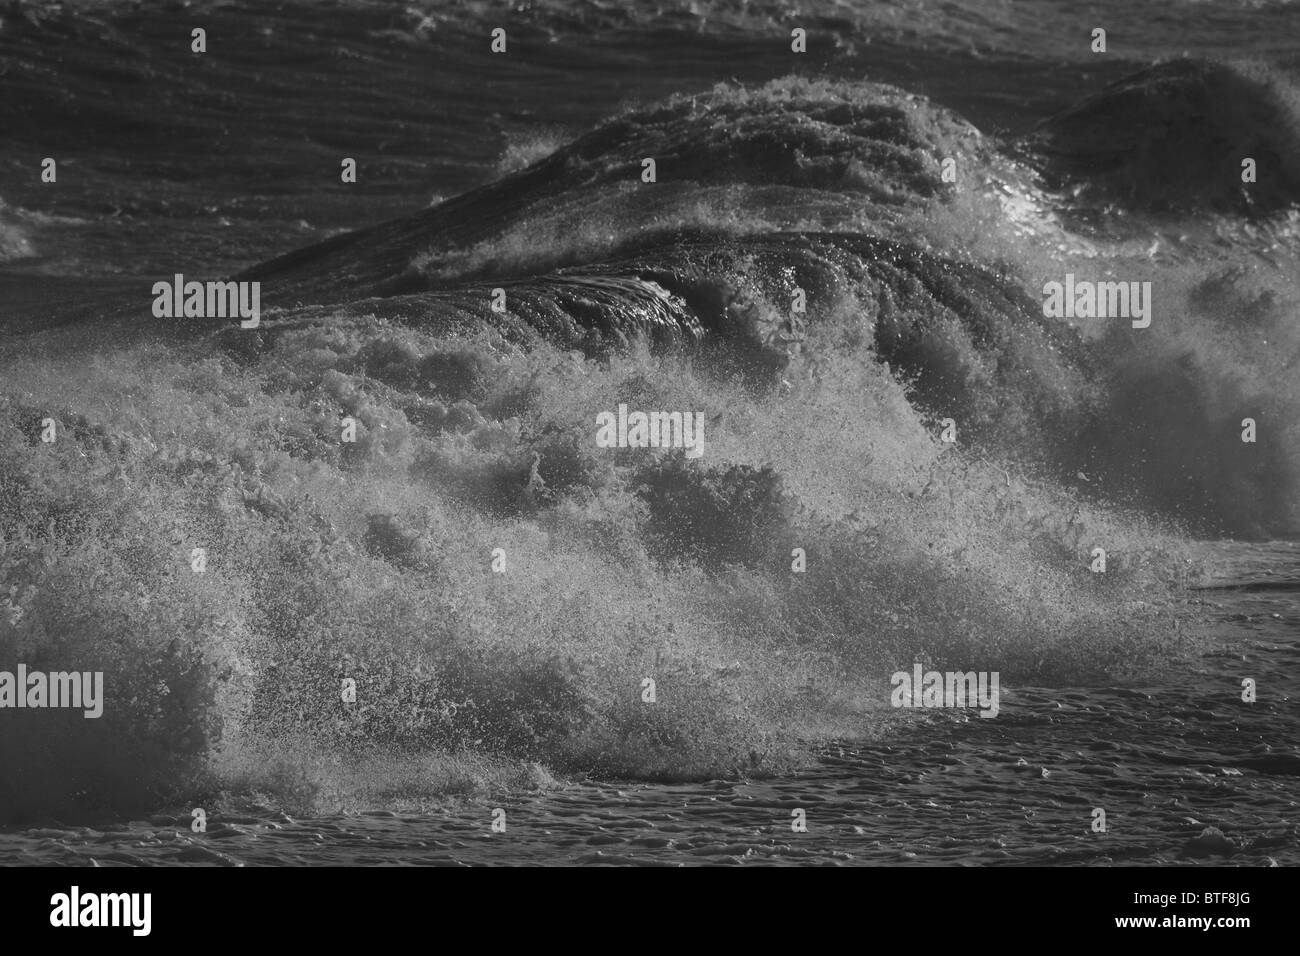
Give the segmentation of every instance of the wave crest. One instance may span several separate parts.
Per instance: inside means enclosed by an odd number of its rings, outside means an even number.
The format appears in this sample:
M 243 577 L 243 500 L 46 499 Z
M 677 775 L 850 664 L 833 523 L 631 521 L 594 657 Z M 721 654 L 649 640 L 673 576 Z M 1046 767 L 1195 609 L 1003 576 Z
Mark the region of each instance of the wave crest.
M 1300 175 L 1292 158 L 1300 151 L 1300 91 L 1281 74 L 1260 66 L 1182 59 L 1162 63 L 1116 82 L 1044 122 L 1019 143 L 1027 159 L 1037 164 L 1054 188 L 1070 191 L 1076 207 L 1098 208 L 1112 203 L 1133 209 L 1162 212 L 1189 212 L 1202 209 L 1253 216 L 1273 214 L 1300 201 Z M 1242 160 L 1247 157 L 1256 160 L 1258 182 L 1242 183 Z

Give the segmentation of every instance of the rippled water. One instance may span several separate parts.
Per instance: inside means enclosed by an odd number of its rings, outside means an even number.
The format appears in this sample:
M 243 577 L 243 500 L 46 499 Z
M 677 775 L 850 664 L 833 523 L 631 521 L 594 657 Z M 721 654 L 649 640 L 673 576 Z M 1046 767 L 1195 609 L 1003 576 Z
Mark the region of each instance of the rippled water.
M 269 811 L 210 818 L 206 834 L 191 833 L 186 811 L 108 827 L 10 829 L 0 836 L 0 852 L 13 863 L 82 865 L 181 864 L 213 865 L 328 864 L 499 865 L 524 864 L 640 865 L 741 864 L 1173 864 L 1199 861 L 1263 866 L 1300 864 L 1300 755 L 1295 751 L 1300 685 L 1300 546 L 1289 542 L 1263 546 L 1230 544 L 1206 546 L 1219 572 L 1205 609 L 1222 623 L 1218 646 L 1195 662 L 1121 686 L 1003 687 L 1001 714 L 992 720 L 949 713 L 896 720 L 873 741 L 844 741 L 824 748 L 816 766 L 796 775 L 772 780 L 720 780 L 680 785 L 574 782 L 550 789 L 494 794 L 426 814 L 369 813 L 297 818 Z M 1212 852 L 1190 842 L 1213 825 L 1234 845 Z M 1258 702 L 1241 701 L 1241 679 L 1256 680 Z M 807 833 L 792 832 L 791 811 L 806 810 Z M 1107 833 L 1091 832 L 1095 807 L 1106 810 Z M 507 832 L 491 832 L 492 811 L 506 810 Z
M 989 343 L 1021 342 L 1030 301 L 999 272 L 977 270 L 945 255 L 1058 250 L 1060 273 L 1097 259 L 1143 280 L 1238 271 L 1219 283 L 1162 298 L 1160 320 L 1148 336 L 1104 361 L 1137 354 L 1124 374 L 1079 379 L 1072 399 L 1116 394 L 1094 432 L 1061 432 L 1098 488 L 1125 500 L 1133 488 L 1183 519 L 1201 507 L 1237 534 L 1286 533 L 1296 445 L 1282 428 L 1262 438 L 1255 458 L 1241 457 L 1236 422 L 1249 413 L 1264 423 L 1298 420 L 1282 399 L 1296 361 L 1293 311 L 1267 280 L 1290 281 L 1299 230 L 1293 191 L 1272 220 L 1194 210 L 1185 219 L 1122 207 L 1167 180 L 1182 153 L 1265 130 L 1254 150 L 1286 153 L 1295 101 L 1288 83 L 1258 123 L 1238 104 L 1258 91 L 1237 73 L 1198 68 L 1132 103 L 1106 94 L 1102 123 L 1086 109 L 1057 126 L 1086 173 L 1111 154 L 1132 158 L 1137 189 L 1048 198 L 1009 157 L 993 154 L 1057 111 L 1166 55 L 1222 56 L 1226 49 L 1288 70 L 1300 63 L 1289 4 L 1275 0 L 1224 0 L 1139 10 L 1123 0 L 1093 5 L 992 0 L 821 4 L 806 21 L 813 43 L 806 58 L 788 52 L 792 16 L 784 7 L 758 2 L 665 0 L 651 12 L 613 0 L 540 0 L 527 4 L 11 2 L 0 17 L 0 339 L 93 316 L 73 333 L 95 354 L 123 346 L 121 314 L 143 319 L 141 338 L 177 334 L 147 318 L 158 276 L 232 274 L 243 268 L 267 279 L 268 333 L 262 348 L 197 338 L 176 362 L 208 359 L 194 419 L 160 414 L 191 407 L 153 381 L 183 382 L 145 354 L 139 391 L 70 396 L 88 365 L 48 363 L 70 344 L 34 335 L 7 378 L 15 426 L 66 402 L 88 445 L 46 473 L 78 476 L 80 501 L 142 462 L 135 426 L 110 419 L 138 403 L 160 415 L 140 427 L 146 437 L 192 442 L 211 419 L 208 462 L 229 459 L 245 433 L 262 441 L 260 462 L 326 457 L 291 428 L 315 401 L 314 361 L 356 372 L 391 414 L 376 429 L 408 432 L 412 445 L 450 439 L 432 411 L 434 392 L 412 370 L 435 352 L 360 350 L 369 315 L 426 330 L 457 327 L 468 315 L 491 327 L 487 291 L 499 282 L 549 344 L 578 345 L 594 327 L 620 334 L 649 318 L 712 334 L 758 322 L 796 274 L 837 315 L 845 290 L 876 290 L 887 335 L 861 350 L 863 364 L 886 359 L 934 393 L 1019 366 Z M 1300 864 L 1297 654 L 1300 653 L 1300 554 L 1295 543 L 1202 546 L 1218 578 L 1196 595 L 1217 638 L 1204 656 L 1120 684 L 1002 687 L 1001 711 L 994 720 L 959 713 L 889 713 L 866 739 L 831 741 L 802 772 L 771 778 L 669 784 L 534 777 L 535 787 L 452 799 L 431 812 L 287 815 L 277 809 L 209 810 L 207 833 L 191 831 L 189 806 L 172 806 L 147 820 L 0 828 L 0 863 L 79 864 Z M 1072 382 L 1050 338 L 1041 350 L 1009 354 L 1043 375 L 974 398 L 991 409 L 1032 407 Z M 883 463 L 909 444 L 886 444 L 822 482 L 786 463 L 813 505 L 866 469 L 892 494 L 899 483 Z M 997 195 L 996 217 L 974 218 L 983 205 L 944 215 L 947 190 L 919 158 L 962 158 L 962 188 Z M 90 563 L 41 584 L 40 638 L 63 633 L 60 581 L 86 579 Z M 1201 136 L 1148 142 L 1153 100 Z M 627 160 L 652 152 L 666 159 L 664 181 L 656 191 L 638 189 Z M 382 582 L 357 574 L 357 597 L 387 595 L 390 575 L 424 588 L 424 571 L 385 566 Z M 371 605 L 339 599 L 346 621 L 330 619 L 303 644 L 317 650 Z M 137 591 L 186 601 L 149 578 L 163 562 L 142 545 Z M 340 465 L 338 482 L 369 504 L 388 494 Z M 937 334 L 926 323 L 956 301 L 947 349 L 921 348 Z M 290 606 L 276 585 L 259 592 L 265 625 Z M 485 52 L 487 30 L 509 23 L 512 56 Z M 1095 58 L 1086 43 L 1094 23 L 1112 31 L 1112 53 Z M 170 528 L 172 501 L 122 528 Z M 211 53 L 195 58 L 187 46 L 196 17 L 211 34 Z M 181 629 L 161 612 L 147 637 L 166 648 Z M 302 397 L 286 379 L 271 332 L 283 332 Z M 562 484 L 534 448 L 519 446 L 535 477 Z M 58 188 L 38 180 L 37 157 L 59 156 Z M 439 480 L 403 472 L 416 493 L 435 500 Z M 340 156 L 357 156 L 358 183 L 338 182 Z M 1220 175 L 1175 181 L 1195 199 Z M 278 516 L 255 526 L 262 541 L 285 535 Z M 925 618 L 904 621 L 906 637 L 931 641 Z M 640 235 L 658 227 L 705 227 L 699 234 Z M 374 570 L 356 527 L 355 568 Z M 47 382 L 18 381 L 15 371 L 54 369 Z M 35 441 L 13 440 L 16 463 L 32 459 Z M 906 99 L 865 87 L 864 78 L 906 89 Z M 268 697 L 299 689 L 263 674 Z M 876 315 L 873 293 L 842 312 Z M 243 614 L 235 584 L 213 589 Z M 985 587 L 1009 549 L 990 550 Z M 990 136 L 935 113 L 945 105 Z M 113 547 L 146 531 L 104 532 Z M 1243 678 L 1254 680 L 1258 701 L 1241 701 Z M 1107 832 L 1093 832 L 1094 809 L 1105 809 Z M 806 812 L 807 832 L 791 829 L 792 811 Z M 949 353 L 976 357 L 952 374 Z M 1163 352 L 1147 340 L 1178 329 Z M 491 827 L 496 808 L 506 810 L 507 831 Z M 154 646 L 142 640 L 139 660 L 153 664 Z M 1208 826 L 1227 839 L 1193 842 Z M 588 652 L 580 633 L 563 650 Z

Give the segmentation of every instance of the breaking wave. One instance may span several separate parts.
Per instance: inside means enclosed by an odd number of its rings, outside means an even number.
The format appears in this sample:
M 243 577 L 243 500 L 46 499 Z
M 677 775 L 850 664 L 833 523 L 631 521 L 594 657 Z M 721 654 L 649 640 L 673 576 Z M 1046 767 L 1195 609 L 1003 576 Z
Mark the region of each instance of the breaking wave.
M 827 735 L 865 732 L 887 712 L 886 675 L 913 662 L 1000 671 L 1004 682 L 1103 679 L 1184 652 L 1196 639 L 1181 588 L 1196 571 L 1183 554 L 1187 531 L 1243 534 L 1297 530 L 1294 414 L 1295 288 L 1253 262 L 1211 276 L 1181 263 L 1101 251 L 1088 268 L 1146 269 L 1162 297 L 1151 329 L 1072 326 L 1043 317 L 1038 283 L 1072 261 L 1043 237 L 1069 238 L 1033 171 L 951 112 L 889 86 L 787 79 L 754 88 L 734 84 L 629 110 L 521 169 L 437 206 L 292 253 L 240 274 L 263 282 L 266 310 L 258 331 L 178 321 L 165 338 L 137 320 L 97 326 L 112 355 L 80 352 L 83 329 L 51 330 L 9 347 L 0 407 L 1 664 L 104 670 L 113 720 L 31 724 L 21 737 L 0 739 L 0 816 L 123 812 L 202 794 L 269 793 L 288 806 L 376 805 L 418 792 L 512 782 L 534 762 L 564 772 L 663 778 L 789 769 Z M 705 457 L 597 448 L 594 416 L 618 406 L 699 412 L 704 423 Z M 1244 446 L 1239 421 L 1249 414 L 1284 439 Z M 386 769 L 366 784 L 337 770 L 343 760 Z M 1036 209 L 1028 220 L 1006 216 L 1008 195 Z M 642 680 L 656 679 L 660 704 L 642 706 Z M 51 445 L 39 439 L 47 417 L 68 437 Z M 1107 575 L 1088 570 L 1096 546 L 1110 554 Z M 642 179 L 644 157 L 656 158 L 656 181 Z M 951 418 L 957 443 L 939 438 Z

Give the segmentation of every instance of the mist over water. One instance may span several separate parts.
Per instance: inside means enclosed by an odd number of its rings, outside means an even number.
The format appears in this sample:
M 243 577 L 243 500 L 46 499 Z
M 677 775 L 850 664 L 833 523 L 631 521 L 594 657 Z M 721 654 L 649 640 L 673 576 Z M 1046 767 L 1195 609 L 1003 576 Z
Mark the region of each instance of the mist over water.
M 1175 39 L 1160 18 L 1115 3 L 1081 21 L 1072 4 L 833 4 L 799 21 L 815 39 L 806 58 L 789 55 L 790 16 L 760 4 L 661 4 L 654 18 L 613 3 L 455 4 L 194 5 L 10 3 L 1 20 L 0 242 L 0 665 L 104 671 L 105 718 L 17 711 L 0 743 L 0 821 L 103 819 L 191 804 L 309 814 L 426 808 L 451 795 L 550 790 L 571 780 L 771 779 L 824 762 L 827 743 L 909 733 L 889 706 L 889 675 L 902 668 L 995 671 L 1012 691 L 1011 720 L 1063 688 L 1120 688 L 1199 661 L 1223 636 L 1195 591 L 1216 573 L 1203 540 L 1288 538 L 1300 531 L 1298 188 L 1286 162 L 1300 133 L 1286 4 L 1187 4 Z M 174 275 L 262 282 L 262 325 L 150 316 L 149 287 Z M 597 446 L 596 416 L 620 408 L 699 413 L 706 454 Z M 1077 280 L 1152 283 L 1152 319 L 1045 317 L 1044 283 Z M 190 55 L 187 31 L 198 16 L 223 55 Z M 1113 55 L 1089 57 L 1092 20 L 1111 26 Z M 510 25 L 510 56 L 490 58 L 485 37 L 499 22 Z M 57 189 L 33 173 L 44 155 L 60 157 Z M 1259 184 L 1240 183 L 1240 155 L 1259 161 Z M 358 183 L 339 182 L 341 157 L 358 158 Z

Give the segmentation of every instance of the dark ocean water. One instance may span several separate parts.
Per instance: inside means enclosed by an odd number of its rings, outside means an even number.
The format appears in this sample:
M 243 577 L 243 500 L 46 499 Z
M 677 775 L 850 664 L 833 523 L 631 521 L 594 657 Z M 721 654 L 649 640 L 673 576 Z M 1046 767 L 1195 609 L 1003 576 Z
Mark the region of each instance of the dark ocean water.
M 1081 96 L 1158 58 L 1181 55 L 1257 59 L 1288 69 L 1300 64 L 1290 3 L 1075 4 L 1066 2 L 830 3 L 798 18 L 778 5 L 747 3 L 630 5 L 552 0 L 524 5 L 357 2 L 303 4 L 44 2 L 7 3 L 1 29 L 4 228 L 0 252 L 6 260 L 26 250 L 20 271 L 83 277 L 149 275 L 174 269 L 220 275 L 334 233 L 402 215 L 495 178 L 498 171 L 539 157 L 624 106 L 732 80 L 751 85 L 794 74 L 894 83 L 954 109 L 987 133 L 1018 133 Z M 57 189 L 47 189 L 32 172 L 47 154 L 64 164 Z M 486 55 L 491 28 L 509 26 L 509 55 Z M 790 54 L 789 30 L 801 24 L 812 33 L 807 55 Z M 339 159 L 357 157 L 363 172 L 354 186 L 339 183 Z M 1111 48 L 1103 57 L 1088 51 L 1093 26 L 1108 28 Z M 214 56 L 190 53 L 190 30 L 206 28 Z
M 1294 752 L 1300 617 L 1294 595 L 1300 584 L 1295 544 L 1211 548 L 1225 576 L 1206 592 L 1219 637 L 1216 648 L 1200 659 L 1120 686 L 1020 687 L 1004 695 L 1000 717 L 892 721 L 877 740 L 830 743 L 806 771 L 770 780 L 733 779 L 674 785 L 592 781 L 509 790 L 427 813 L 386 810 L 294 817 L 266 806 L 215 817 L 206 834 L 191 833 L 186 813 L 104 825 L 11 830 L 0 837 L 9 862 L 25 864 L 114 865 L 196 864 L 226 866 L 281 864 L 494 865 L 545 864 L 666 865 L 725 864 L 796 865 L 1175 865 L 1201 862 L 1272 866 L 1300 863 L 1296 810 L 1300 787 L 1300 761 Z M 1241 702 L 1238 675 L 1254 677 L 1262 695 L 1254 705 Z M 1211 825 L 1232 843 L 1205 850 L 1194 841 Z M 807 833 L 791 832 L 793 809 L 807 811 Z M 1091 830 L 1096 807 L 1106 810 L 1107 833 Z M 495 808 L 506 810 L 506 832 L 491 832 Z
M 477 534 L 519 534 L 546 567 L 586 554 L 591 581 L 627 555 L 565 538 L 563 509 L 609 488 L 529 430 L 527 409 L 559 419 L 575 385 L 554 367 L 506 402 L 427 384 L 429 341 L 471 341 L 486 328 L 504 381 L 510 349 L 553 348 L 603 362 L 643 334 L 669 351 L 699 346 L 743 366 L 747 391 L 717 391 L 723 460 L 775 467 L 830 540 L 862 535 L 878 553 L 807 605 L 767 579 L 671 578 L 662 609 L 681 632 L 697 622 L 687 605 L 722 619 L 700 653 L 712 666 L 763 628 L 726 620 L 727 601 L 775 593 L 789 630 L 754 645 L 754 683 L 691 704 L 682 726 L 712 741 L 719 713 L 763 735 L 795 734 L 804 757 L 770 768 L 637 762 L 643 732 L 611 716 L 615 744 L 579 750 L 548 738 L 525 745 L 485 722 L 455 744 L 524 765 L 524 781 L 479 783 L 414 812 L 394 792 L 291 807 L 280 783 L 244 787 L 227 774 L 206 835 L 189 832 L 186 795 L 108 813 L 116 783 L 34 767 L 32 778 L 94 811 L 32 810 L 0 838 L 13 863 L 1047 863 L 1300 862 L 1297 666 L 1300 649 L 1300 468 L 1295 431 L 1300 409 L 1300 177 L 1288 170 L 1300 144 L 1300 13 L 1291 2 L 835 2 L 797 13 L 764 2 L 310 3 L 12 2 L 0 8 L 0 347 L 4 348 L 6 456 L 28 455 L 23 422 L 67 394 L 90 477 L 76 495 L 8 464 L 3 584 L 38 593 L 0 634 L 4 656 L 62 653 L 33 552 L 91 561 L 31 529 L 48 520 L 145 499 L 144 527 L 186 538 L 190 504 L 148 497 L 169 480 L 194 499 L 211 491 L 166 455 L 235 459 L 259 481 L 260 534 L 278 541 L 328 523 L 355 595 L 388 594 L 361 511 L 416 509 L 395 487 L 451 496 Z M 257 689 L 220 705 L 228 742 L 259 730 L 267 694 L 287 694 L 290 651 L 267 653 L 261 635 L 289 633 L 296 564 L 277 577 L 250 558 L 210 602 L 221 628 L 253 635 L 234 668 Z M 756 448 L 801 414 L 771 401 L 857 412 L 851 398 L 790 357 L 802 350 L 885 371 L 875 431 L 826 460 Z M 914 658 L 1004 670 L 1000 717 L 901 717 L 881 705 L 880 681 Z M 261 280 L 266 329 L 248 341 L 201 322 L 159 329 L 149 313 L 152 282 L 176 274 Z M 1154 282 L 1159 310 L 1149 334 L 1102 323 L 1057 324 L 1039 310 L 1041 282 L 1067 273 Z M 784 640 L 820 680 L 858 688 L 856 734 L 814 707 L 791 728 L 756 699 L 797 679 L 778 657 Z M 435 460 L 375 441 L 360 464 L 316 450 L 304 425 L 324 393 Z M 1112 535 L 1126 591 L 1118 597 L 1089 581 L 1080 513 Z M 451 560 L 435 614 L 476 635 L 476 579 Z M 964 471 L 943 471 L 924 431 L 951 412 L 976 440 Z M 568 499 L 494 507 L 496 453 L 514 480 L 539 475 Z M 322 598 L 301 639 L 335 652 L 361 617 Z M 531 685 L 513 673 L 464 685 L 533 708 Z M 648 364 L 618 386 L 669 395 L 677 372 Z M 782 305 L 796 285 L 810 295 L 809 330 L 792 327 Z M 113 594 L 169 588 L 135 570 L 98 587 Z M 536 571 L 534 605 L 585 586 Z M 602 636 L 559 645 L 603 674 Z M 536 628 L 601 630 L 566 604 Z M 376 626 L 398 653 L 411 604 Z M 99 398 L 107 373 L 95 353 L 122 363 L 121 395 Z M 874 657 L 835 642 L 871 622 Z M 1238 436 L 1244 415 L 1259 418 L 1265 438 L 1247 453 Z M 1231 841 L 1206 857 L 1192 839 L 1212 825 Z M 879 582 L 883 605 L 861 613 L 850 596 Z M 335 371 L 376 389 L 353 407 Z M 433 572 L 383 555 L 404 585 Z M 148 650 L 121 670 L 146 685 Z M 1259 161 L 1259 183 L 1241 184 L 1241 157 Z M 512 301 L 504 319 L 486 305 L 496 287 Z M 658 159 L 659 183 L 638 182 L 645 156 Z M 58 159 L 57 185 L 39 181 L 44 156 Z M 342 157 L 358 160 L 357 183 L 339 182 Z M 792 28 L 808 29 L 808 53 L 790 52 Z M 808 833 L 790 832 L 791 809 L 808 810 Z M 493 28 L 507 29 L 507 54 L 488 51 Z M 490 832 L 492 808 L 508 810 L 507 833 Z M 207 53 L 190 52 L 192 28 L 207 30 Z M 1090 51 L 1092 28 L 1108 31 L 1107 53 Z M 1109 832 L 1090 831 L 1094 807 L 1107 810 Z M 497 627 L 522 644 L 522 616 Z M 943 158 L 957 160 L 955 185 L 939 176 Z M 1241 702 L 1245 677 L 1258 682 L 1258 701 Z M 739 563 L 762 565 L 751 542 Z

